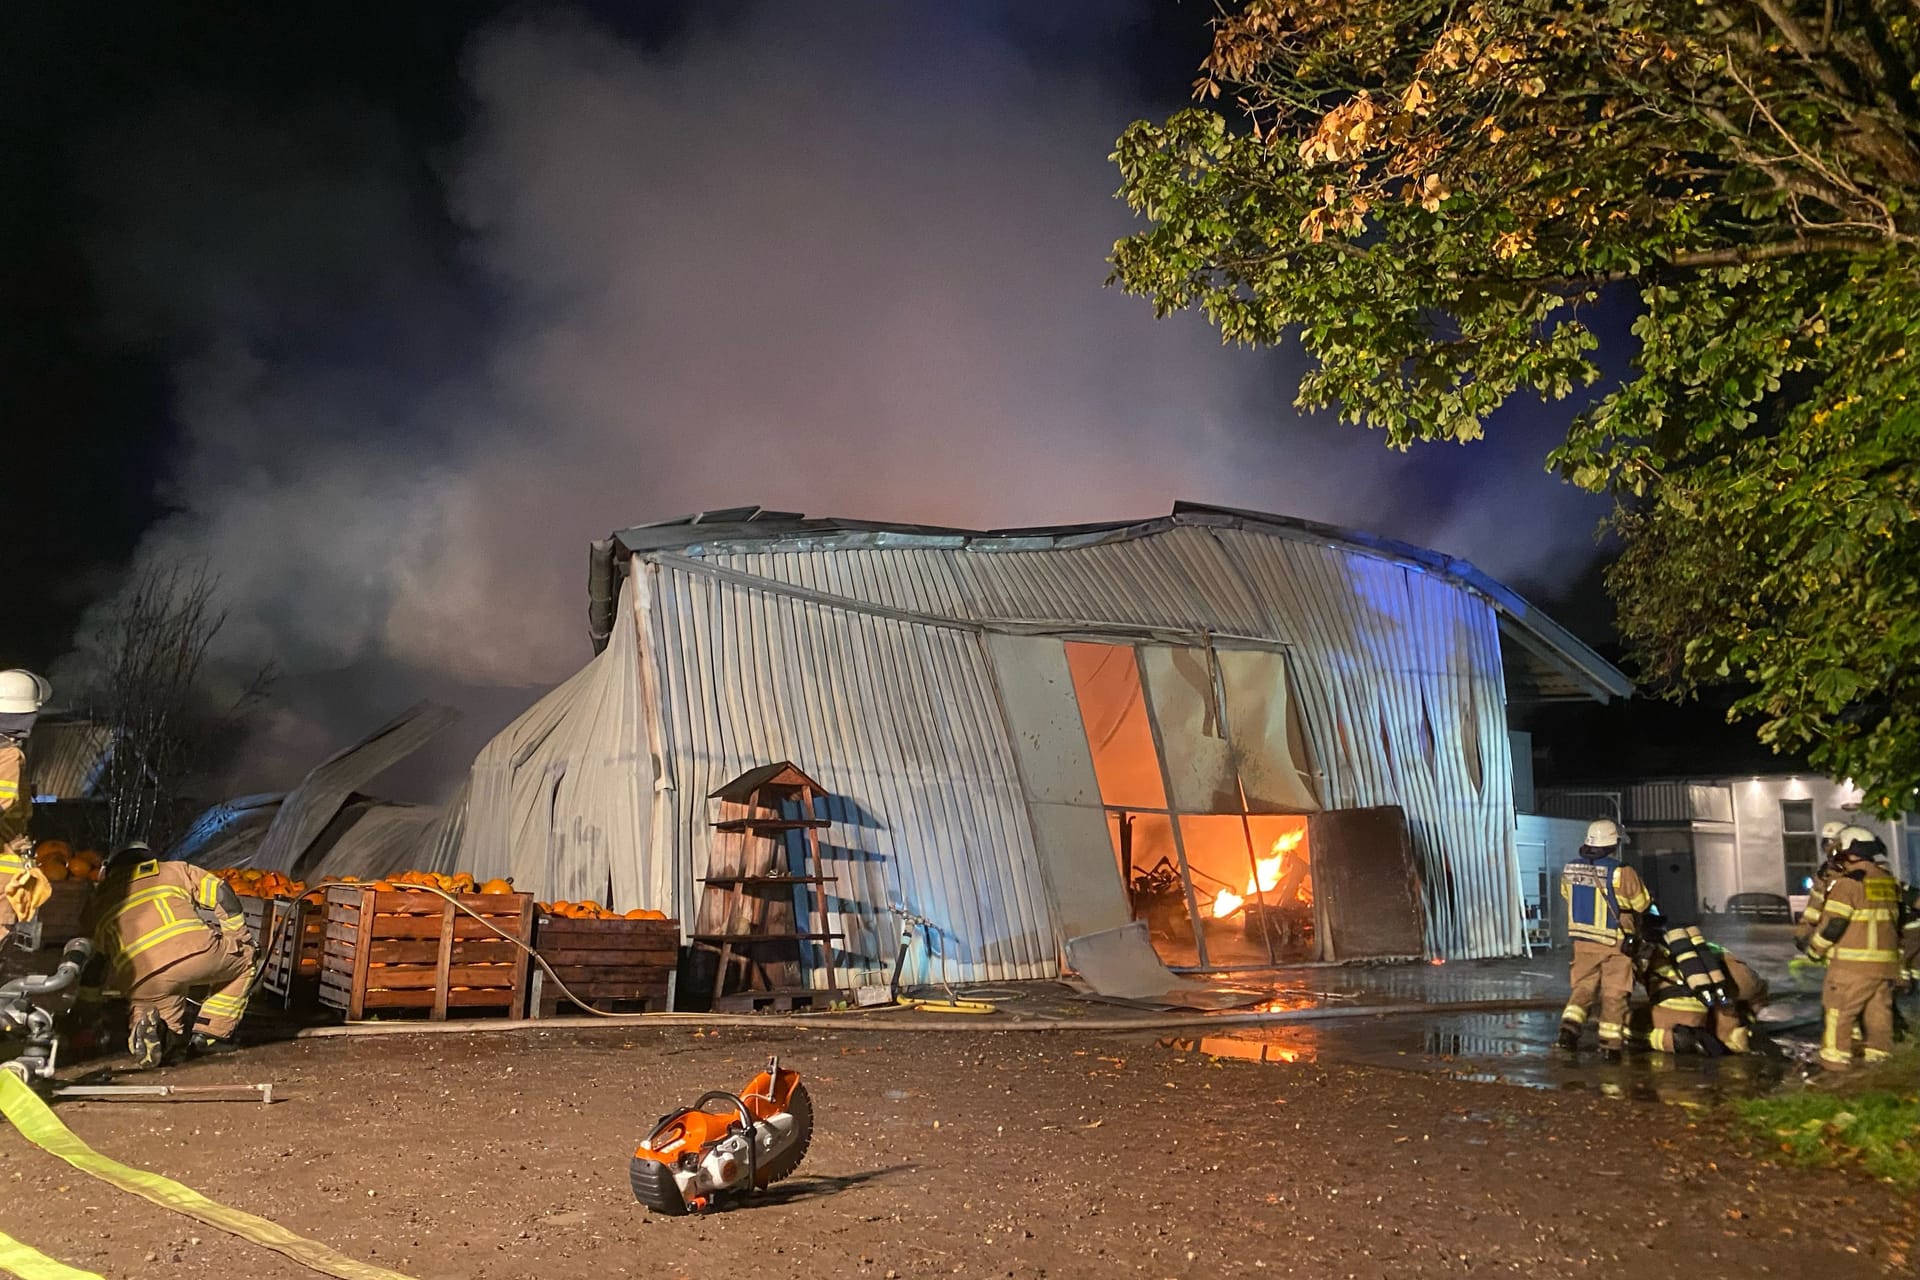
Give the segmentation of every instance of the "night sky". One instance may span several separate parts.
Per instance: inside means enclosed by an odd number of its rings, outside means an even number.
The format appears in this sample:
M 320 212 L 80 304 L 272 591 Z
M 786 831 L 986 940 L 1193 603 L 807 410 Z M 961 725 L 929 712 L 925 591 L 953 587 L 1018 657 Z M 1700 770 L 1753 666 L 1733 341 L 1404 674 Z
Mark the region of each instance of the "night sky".
M 503 720 L 589 656 L 583 617 L 585 542 L 622 525 L 754 501 L 822 514 L 983 526 L 1163 515 L 1176 497 L 1259 508 L 1366 528 L 1462 555 L 1527 592 L 1592 640 L 1607 640 L 1593 532 L 1606 507 L 1542 471 L 1570 408 L 1517 403 L 1493 421 L 1486 443 L 1389 453 L 1378 436 L 1292 411 L 1297 354 L 1227 350 L 1194 318 L 1155 322 L 1146 303 L 1102 288 L 1106 252 L 1128 225 L 1106 151 L 1129 120 L 1183 106 L 1210 5 L 961 3 L 953 5 L 11 5 L 1 13 L 0 277 L 12 318 L 0 332 L 0 379 L 17 568 L 2 665 L 52 666 L 133 565 L 202 558 L 221 576 L 232 616 L 218 656 L 233 673 L 272 659 L 284 676 L 239 785 L 276 785 L 423 694 L 457 702 L 468 721 L 412 788 L 430 791 Z M 1698 742 L 1701 715 L 1570 721 L 1586 755 L 1618 758 L 1622 733 Z M 1624 314 L 1600 321 L 1614 358 L 1625 359 Z

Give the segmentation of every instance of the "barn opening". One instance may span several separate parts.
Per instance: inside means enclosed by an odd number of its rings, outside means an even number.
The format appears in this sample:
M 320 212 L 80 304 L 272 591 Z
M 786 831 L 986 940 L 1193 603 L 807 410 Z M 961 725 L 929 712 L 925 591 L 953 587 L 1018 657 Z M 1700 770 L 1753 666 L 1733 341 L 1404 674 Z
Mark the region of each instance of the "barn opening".
M 1255 968 L 1310 959 L 1315 955 L 1312 862 L 1307 816 L 1320 808 L 1298 721 L 1289 698 L 1284 653 L 1266 649 L 1072 641 L 1065 647 L 1119 876 L 1134 918 L 1145 923 L 1157 955 L 1172 968 L 1221 970 Z

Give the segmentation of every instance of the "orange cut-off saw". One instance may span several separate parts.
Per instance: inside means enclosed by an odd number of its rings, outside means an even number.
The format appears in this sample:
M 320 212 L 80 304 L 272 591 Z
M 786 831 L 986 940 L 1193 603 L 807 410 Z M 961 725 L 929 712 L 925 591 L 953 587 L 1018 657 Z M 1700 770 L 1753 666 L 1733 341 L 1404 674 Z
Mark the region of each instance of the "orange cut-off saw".
M 716 1210 L 790 1175 L 802 1161 L 810 1145 L 814 1121 L 811 1099 L 797 1072 L 780 1068 L 777 1056 L 737 1094 L 715 1089 L 702 1095 L 690 1106 L 664 1115 L 637 1148 L 630 1163 L 630 1184 L 636 1198 L 652 1212 L 673 1216 Z

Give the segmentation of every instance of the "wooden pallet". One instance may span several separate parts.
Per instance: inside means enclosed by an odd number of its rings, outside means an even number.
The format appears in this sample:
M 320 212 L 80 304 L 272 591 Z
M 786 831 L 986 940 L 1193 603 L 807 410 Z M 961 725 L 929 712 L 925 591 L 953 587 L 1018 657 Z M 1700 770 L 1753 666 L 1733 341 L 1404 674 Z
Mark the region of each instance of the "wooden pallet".
M 535 932 L 536 950 L 566 988 L 579 1000 L 606 1012 L 629 1011 L 663 1012 L 668 1008 L 672 980 L 679 964 L 679 922 L 674 920 L 592 920 L 540 915 Z M 535 971 L 530 1012 L 533 1017 L 552 1017 L 571 1002 L 543 972 Z
M 530 894 L 452 894 L 449 899 L 425 891 L 377 890 L 364 886 L 337 886 L 327 890 L 324 915 L 324 942 L 319 991 L 321 1003 L 344 1011 L 349 1020 L 360 1020 L 370 1013 L 418 1013 L 432 1020 L 445 1020 L 453 1009 L 463 1014 L 492 1009 L 517 1018 L 526 1003 L 529 966 L 527 953 L 514 943 L 530 944 L 535 916 Z

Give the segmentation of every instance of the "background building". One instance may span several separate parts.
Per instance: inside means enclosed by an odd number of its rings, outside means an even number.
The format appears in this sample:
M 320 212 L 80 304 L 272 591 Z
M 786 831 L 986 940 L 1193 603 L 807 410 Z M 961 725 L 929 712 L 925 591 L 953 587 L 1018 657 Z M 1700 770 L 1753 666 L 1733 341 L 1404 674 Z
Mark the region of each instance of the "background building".
M 1627 829 L 1631 849 L 1657 900 L 1670 905 L 1689 902 L 1697 910 L 1722 912 L 1735 894 L 1762 893 L 1787 897 L 1798 910 L 1820 857 L 1818 832 L 1829 821 L 1858 824 L 1876 832 L 1887 845 L 1894 874 L 1911 880 L 1920 861 L 1920 815 L 1910 813 L 1888 821 L 1861 815 L 1862 794 L 1848 782 L 1806 774 L 1668 779 L 1539 789 L 1536 802 L 1539 812 L 1565 818 L 1612 817 Z

